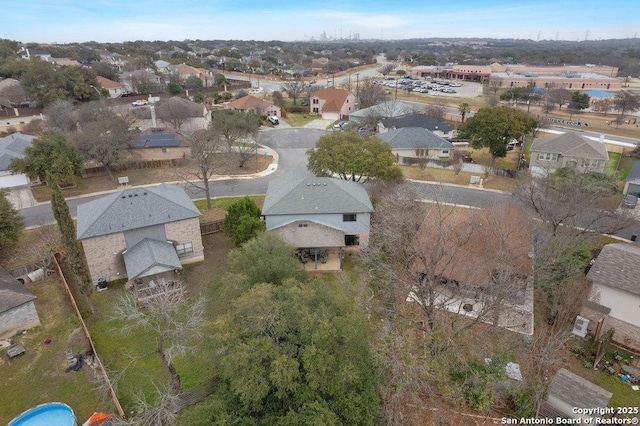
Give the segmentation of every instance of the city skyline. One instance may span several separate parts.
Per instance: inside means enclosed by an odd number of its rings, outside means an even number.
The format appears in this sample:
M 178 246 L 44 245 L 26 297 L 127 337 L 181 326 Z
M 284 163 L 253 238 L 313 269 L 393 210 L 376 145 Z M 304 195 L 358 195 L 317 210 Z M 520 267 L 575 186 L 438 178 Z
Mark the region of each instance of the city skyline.
M 0 37 L 27 43 L 111 42 L 143 40 L 258 40 L 307 41 L 325 34 L 328 39 L 342 39 L 353 38 L 395 40 L 415 38 L 508 38 L 542 40 L 567 40 L 574 41 L 637 37 L 640 19 L 636 4 L 630 0 L 614 0 L 606 2 L 567 0 L 560 5 L 554 0 L 522 0 L 516 3 L 506 0 L 488 0 L 481 3 L 470 0 L 460 0 L 454 4 L 427 4 L 423 1 L 409 0 L 400 3 L 356 0 L 346 4 L 332 0 L 322 3 L 289 1 L 271 2 L 215 0 L 182 2 L 173 0 L 127 2 L 96 0 L 90 2 L 73 0 L 26 0 L 17 5 L 2 7 L 4 17 Z

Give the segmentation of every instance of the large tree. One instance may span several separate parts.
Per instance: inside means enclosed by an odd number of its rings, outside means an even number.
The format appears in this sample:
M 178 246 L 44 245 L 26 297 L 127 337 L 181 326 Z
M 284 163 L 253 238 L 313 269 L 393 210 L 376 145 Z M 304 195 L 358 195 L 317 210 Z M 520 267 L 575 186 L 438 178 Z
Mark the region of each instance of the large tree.
M 55 175 L 56 181 L 62 183 L 71 181 L 80 176 L 82 169 L 82 162 L 76 151 L 74 146 L 63 134 L 53 131 L 49 131 L 42 136 L 33 140 L 31 145 L 25 149 L 24 158 L 17 159 L 13 159 L 10 164 L 10 170 L 15 173 L 24 173 L 33 178 L 39 178 L 42 182 L 46 181 L 49 175 Z
M 289 95 L 289 97 L 293 100 L 293 104 L 296 105 L 299 98 L 304 94 L 305 90 L 305 85 L 303 81 L 297 78 L 296 80 L 285 83 L 284 87 Z
M 14 246 L 17 242 L 21 232 L 24 227 L 24 219 L 20 214 L 13 206 L 7 198 L 4 190 L 0 190 L 0 250 L 5 248 Z
M 359 134 L 355 132 L 333 132 L 319 138 L 315 148 L 308 152 L 308 169 L 317 176 L 327 176 L 338 175 L 341 179 L 366 182 L 371 179 L 393 180 L 402 179 L 402 172 L 395 162 L 395 159 L 388 144 L 378 138 Z
M 616 95 L 613 101 L 614 106 L 620 113 L 620 117 L 622 120 L 626 113 L 631 113 L 637 111 L 640 107 L 640 96 L 634 94 L 626 91 L 619 91 Z
M 224 156 L 225 149 L 225 144 L 223 136 L 209 129 L 202 129 L 195 132 L 190 138 L 191 146 L 191 150 L 189 158 L 189 172 L 182 177 L 191 185 L 199 189 L 204 190 L 208 209 L 212 208 L 211 207 L 210 182 L 216 171 L 226 166 L 226 160 Z
M 506 156 L 507 150 L 507 144 L 512 138 L 521 139 L 529 132 L 536 128 L 538 122 L 523 111 L 511 108 L 505 105 L 489 108 L 482 108 L 477 111 L 475 115 L 461 124 L 458 130 L 459 137 L 463 138 L 470 139 L 473 147 L 477 149 L 487 147 L 493 159 Z
M 43 112 L 46 117 L 47 123 L 50 127 L 58 129 L 66 134 L 77 129 L 78 121 L 78 112 L 71 101 L 59 99 L 48 104 L 43 110 Z
M 229 154 L 235 155 L 238 160 L 239 167 L 242 167 L 257 150 L 257 145 L 255 142 L 261 121 L 259 117 L 251 113 L 244 113 L 236 111 L 229 110 L 225 111 L 218 111 L 212 112 L 209 128 L 212 132 L 222 135 L 227 144 Z
M 156 106 L 155 106 L 158 118 L 159 118 L 164 122 L 179 130 L 188 119 L 195 117 L 203 117 L 203 106 L 190 101 L 189 100 L 177 97 L 173 97 L 163 101 Z
M 386 90 L 381 86 L 373 83 L 373 80 L 364 80 L 363 82 L 359 82 L 357 87 L 358 105 L 360 109 L 368 108 L 389 100 L 389 96 Z
M 295 280 L 288 280 L 279 285 L 268 283 L 257 284 L 234 301 L 229 312 L 217 322 L 217 335 L 221 351 L 218 359 L 222 379 L 212 403 L 204 405 L 195 413 L 197 424 L 212 424 L 223 423 L 268 425 L 273 424 L 334 424 L 367 425 L 373 424 L 379 409 L 379 400 L 376 390 L 377 375 L 367 339 L 367 324 L 342 295 L 336 295 L 322 282 L 301 283 Z
M 231 235 L 236 246 L 240 246 L 257 235 L 265 227 L 260 217 L 261 211 L 253 200 L 248 197 L 244 197 L 229 206 L 223 222 L 223 227 L 224 231 Z

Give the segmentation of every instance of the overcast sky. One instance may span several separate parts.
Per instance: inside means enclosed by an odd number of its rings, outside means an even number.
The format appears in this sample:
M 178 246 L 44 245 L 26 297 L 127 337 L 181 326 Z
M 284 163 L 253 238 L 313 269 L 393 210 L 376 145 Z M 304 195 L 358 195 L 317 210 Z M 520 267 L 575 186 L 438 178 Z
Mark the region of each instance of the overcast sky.
M 0 38 L 26 42 L 59 43 L 93 41 L 114 42 L 141 40 L 214 40 L 281 40 L 286 41 L 318 39 L 323 31 L 328 38 L 346 38 L 358 33 L 361 39 L 393 39 L 447 37 L 475 37 L 576 40 L 638 37 L 640 30 L 640 6 L 637 0 L 466 0 L 449 1 L 419 0 L 383 1 L 367 0 L 341 1 L 237 0 L 108 0 L 24 0 L 18 1 L 0 0 Z

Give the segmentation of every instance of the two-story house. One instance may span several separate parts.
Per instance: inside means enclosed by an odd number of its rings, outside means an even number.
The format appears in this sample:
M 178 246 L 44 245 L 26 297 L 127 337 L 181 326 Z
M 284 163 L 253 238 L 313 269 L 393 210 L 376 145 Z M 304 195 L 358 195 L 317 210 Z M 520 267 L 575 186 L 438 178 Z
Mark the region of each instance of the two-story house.
M 266 231 L 274 233 L 296 247 L 308 253 L 310 260 L 317 264 L 318 254 L 325 254 L 330 258 L 337 259 L 340 266 L 344 251 L 357 251 L 368 246 L 369 238 L 370 218 L 373 208 L 365 188 L 360 183 L 331 178 L 312 178 L 298 179 L 286 176 L 270 182 L 262 210 L 262 214 L 266 223 Z
M 129 189 L 102 197 L 78 206 L 77 234 L 84 250 L 92 279 L 96 281 L 100 278 L 111 280 L 126 277 L 130 280 L 147 281 L 166 274 L 171 279 L 175 270 L 181 269 L 182 265 L 204 260 L 204 251 L 200 231 L 199 220 L 200 212 L 182 188 L 173 185 L 163 184 L 155 187 Z
M 543 176 L 565 167 L 579 170 L 583 172 L 603 172 L 605 164 L 609 158 L 605 144 L 601 141 L 595 141 L 573 132 L 569 132 L 561 134 L 537 139 L 532 143 L 531 150 L 530 171 L 533 176 Z
M 315 92 L 311 94 L 309 103 L 310 113 L 322 116 L 323 119 L 331 119 L 335 120 L 348 118 L 351 113 L 355 111 L 356 104 L 356 99 L 354 94 L 344 89 L 326 88 Z

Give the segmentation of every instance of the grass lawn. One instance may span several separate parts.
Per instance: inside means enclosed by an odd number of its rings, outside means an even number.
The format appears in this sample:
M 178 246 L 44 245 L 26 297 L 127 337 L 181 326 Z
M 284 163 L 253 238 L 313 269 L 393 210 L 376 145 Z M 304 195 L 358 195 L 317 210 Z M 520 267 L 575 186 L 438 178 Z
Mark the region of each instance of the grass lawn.
M 609 160 L 605 163 L 604 172 L 607 173 L 615 173 L 618 169 L 619 164 L 621 160 L 622 154 L 617 152 L 608 152 Z
M 403 175 L 406 179 L 410 179 L 464 185 L 469 185 L 470 179 L 473 173 L 465 172 L 460 172 L 457 176 L 453 170 L 448 170 L 432 168 L 426 168 L 421 171 L 419 167 L 401 166 Z M 483 187 L 485 188 L 506 191 L 511 191 L 515 184 L 515 179 L 492 175 L 488 177 L 483 177 Z
M 315 120 L 320 117 L 317 115 L 313 115 L 309 113 L 287 113 L 287 115 L 284 119 L 290 126 L 295 127 L 301 127 L 310 122 Z
M 194 203 L 198 209 L 202 212 L 202 216 L 200 218 L 200 222 L 202 223 L 219 220 L 223 220 L 226 214 L 226 211 L 230 205 L 244 197 L 224 197 L 220 198 L 211 199 L 212 208 L 207 210 L 206 204 L 206 200 L 194 200 Z M 249 196 L 256 204 L 261 209 L 264 202 L 265 196 Z
M 66 353 L 71 350 L 75 355 L 84 352 L 88 345 L 80 328 L 61 283 L 57 277 L 53 276 L 44 281 L 26 285 L 37 297 L 35 304 L 42 325 L 31 330 L 22 336 L 12 337 L 15 341 L 26 348 L 26 353 L 10 361 L 4 356 L 0 357 L 0 424 L 5 424 L 20 413 L 38 404 L 57 401 L 64 402 L 72 408 L 81 424 L 95 411 L 116 412 L 107 393 L 98 387 L 102 382 L 95 379 L 93 370 L 85 364 L 79 371 L 64 372 L 67 367 Z

